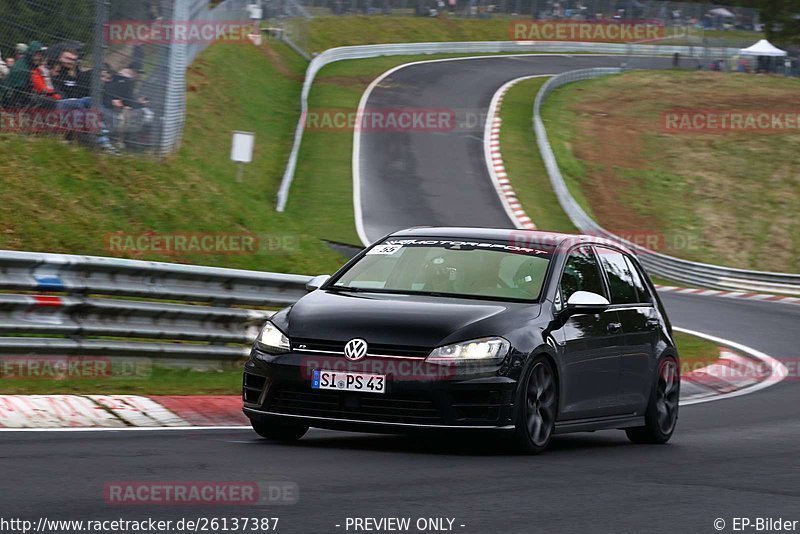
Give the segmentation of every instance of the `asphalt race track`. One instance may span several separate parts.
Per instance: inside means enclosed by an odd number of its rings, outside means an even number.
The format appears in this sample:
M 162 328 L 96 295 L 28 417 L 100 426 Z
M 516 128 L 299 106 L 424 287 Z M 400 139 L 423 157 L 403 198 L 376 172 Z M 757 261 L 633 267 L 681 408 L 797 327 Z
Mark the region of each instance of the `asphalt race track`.
M 258 439 L 250 430 L 65 432 L 0 432 L 0 487 L 3 516 L 58 519 L 149 518 L 279 516 L 279 533 L 343 532 L 346 517 L 393 516 L 455 518 L 454 531 L 468 533 L 555 532 L 715 532 L 714 519 L 723 518 L 731 531 L 733 517 L 800 519 L 800 390 L 796 379 L 800 340 L 800 306 L 666 293 L 663 297 L 675 325 L 737 341 L 785 361 L 791 376 L 779 384 L 751 395 L 683 407 L 674 440 L 663 446 L 631 445 L 619 430 L 555 437 L 550 451 L 539 457 L 514 456 L 497 441 L 484 436 L 415 438 L 345 433 L 313 430 L 297 445 L 277 445 Z M 437 224 L 509 225 L 485 170 L 479 132 L 473 136 L 442 135 L 434 142 L 381 133 L 362 137 L 362 204 L 367 234 L 373 238 L 398 226 Z M 486 107 L 494 91 L 506 80 L 524 75 L 619 63 L 616 57 L 536 57 L 523 59 L 485 59 L 422 65 L 401 70 L 384 84 L 401 100 L 386 100 L 388 92 L 374 91 L 381 104 L 431 106 Z M 298 504 L 263 508 L 206 506 L 159 507 L 107 505 L 104 500 L 104 485 L 121 481 L 290 481 L 300 486 Z M 445 174 L 452 182 L 436 181 Z
M 526 75 L 555 74 L 577 69 L 599 67 L 619 67 L 623 61 L 632 67 L 665 68 L 671 66 L 671 59 L 638 57 L 558 55 L 538 55 L 501 58 L 487 58 L 422 63 L 397 70 L 381 81 L 373 90 L 365 106 L 367 110 L 388 109 L 455 110 L 455 129 L 438 131 L 370 131 L 361 134 L 359 150 L 360 202 L 364 232 L 370 243 L 397 229 L 420 225 L 509 227 L 510 223 L 486 170 L 483 148 L 483 124 L 492 96 L 506 81 Z

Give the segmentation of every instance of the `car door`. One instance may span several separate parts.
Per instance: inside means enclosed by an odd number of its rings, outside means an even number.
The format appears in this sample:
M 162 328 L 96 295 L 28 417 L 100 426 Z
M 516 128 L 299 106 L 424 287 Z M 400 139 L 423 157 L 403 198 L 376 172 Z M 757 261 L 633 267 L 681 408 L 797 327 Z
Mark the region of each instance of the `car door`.
M 619 403 L 624 413 L 640 413 L 646 407 L 655 363 L 655 345 L 659 323 L 658 314 L 653 304 L 653 298 L 645 286 L 632 258 L 620 251 L 609 247 L 596 247 L 608 286 L 613 310 L 617 312 L 621 324 L 624 341 L 620 356 Z
M 623 338 L 619 335 L 620 323 L 616 311 L 609 310 L 601 313 L 583 313 L 571 315 L 558 330 L 553 331 L 554 338 L 562 342 L 562 374 L 561 378 L 562 400 L 559 419 L 566 420 L 618 414 L 619 352 Z M 559 290 L 560 306 L 564 306 L 573 292 L 587 291 L 608 297 L 597 257 L 591 246 L 579 246 L 569 253 L 560 279 Z

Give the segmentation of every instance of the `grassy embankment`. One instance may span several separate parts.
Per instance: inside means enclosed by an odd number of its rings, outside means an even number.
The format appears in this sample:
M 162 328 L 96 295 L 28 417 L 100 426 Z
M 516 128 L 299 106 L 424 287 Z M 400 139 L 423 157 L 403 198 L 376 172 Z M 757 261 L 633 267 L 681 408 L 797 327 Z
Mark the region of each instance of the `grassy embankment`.
M 379 43 L 431 42 L 454 41 L 507 41 L 516 39 L 511 23 L 515 20 L 530 21 L 524 13 L 521 17 L 497 16 L 487 19 L 476 19 L 445 17 L 381 16 L 332 16 L 324 10 L 318 10 L 310 21 L 296 20 L 295 33 L 301 36 L 302 42 L 310 52 L 317 53 L 333 47 Z M 702 44 L 704 37 L 712 47 L 738 47 L 749 46 L 764 37 L 761 33 L 744 31 L 719 31 L 681 30 L 681 37 L 675 36 L 668 27 L 663 35 L 669 38 L 651 43 L 675 45 L 691 44 L 695 45 Z
M 795 128 L 740 131 L 725 129 L 705 133 L 671 126 L 667 117 L 686 117 L 685 113 L 710 112 L 720 119 L 724 113 L 791 112 L 796 103 L 800 80 L 769 76 L 673 71 L 669 72 L 636 72 L 565 86 L 552 94 L 542 113 L 558 162 L 573 194 L 583 206 L 603 226 L 622 234 L 652 234 L 659 250 L 682 258 L 743 268 L 796 273 L 800 258 L 800 160 L 796 157 L 800 146 L 800 132 Z

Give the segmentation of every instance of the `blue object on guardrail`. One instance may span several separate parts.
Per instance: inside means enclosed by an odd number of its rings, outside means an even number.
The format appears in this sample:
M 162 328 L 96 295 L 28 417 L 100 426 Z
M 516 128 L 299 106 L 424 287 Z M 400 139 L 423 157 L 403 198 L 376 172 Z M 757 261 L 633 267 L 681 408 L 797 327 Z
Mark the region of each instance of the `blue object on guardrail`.
M 254 339 L 263 323 L 272 313 L 268 308 L 281 307 L 292 303 L 306 293 L 305 284 L 311 278 L 306 276 L 101 257 L 7 251 L 0 251 L 0 334 L 0 354 L 101 354 L 105 356 L 139 356 L 198 359 L 238 359 L 247 353 L 246 345 Z M 31 292 L 57 293 L 66 295 L 30 295 Z M 263 309 L 242 308 L 242 306 L 257 306 Z

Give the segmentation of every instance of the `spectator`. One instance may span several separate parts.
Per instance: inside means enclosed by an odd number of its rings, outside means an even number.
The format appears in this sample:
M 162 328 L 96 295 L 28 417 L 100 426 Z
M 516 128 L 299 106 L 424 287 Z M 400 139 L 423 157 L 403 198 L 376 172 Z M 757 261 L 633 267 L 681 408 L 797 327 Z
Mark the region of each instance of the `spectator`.
M 52 82 L 51 71 L 45 61 L 44 49 L 33 51 L 32 47 L 31 68 L 31 79 L 30 81 L 32 92 L 40 97 L 38 101 L 41 105 L 47 107 L 62 99 L 61 95 L 56 91 Z
M 103 105 L 104 109 L 104 121 L 109 127 L 111 138 L 119 144 L 144 144 L 151 132 L 153 120 L 153 113 L 149 108 L 149 102 L 145 97 L 135 97 L 135 88 L 140 65 L 133 63 L 127 68 L 122 70 L 115 74 L 111 74 L 110 68 L 106 65 L 101 73 L 104 89 Z
M 25 56 L 29 48 L 28 44 L 23 43 L 19 43 L 15 45 L 15 49 L 13 58 L 15 62 Z
M 746 59 L 744 58 L 739 58 L 737 65 L 737 72 L 744 73 L 749 72 L 749 67 Z
M 24 107 L 30 102 L 31 82 L 31 74 L 32 68 L 31 59 L 34 54 L 40 53 L 43 47 L 41 43 L 37 41 L 32 41 L 23 54 L 15 62 L 11 69 L 4 85 L 3 98 L 3 107 L 7 108 Z M 22 49 L 17 44 L 17 53 Z
M 89 124 L 89 110 L 91 106 L 91 97 L 71 98 L 64 98 L 54 86 L 52 79 L 61 76 L 64 68 L 62 61 L 58 60 L 45 63 L 44 49 L 34 49 L 32 45 L 30 53 L 33 69 L 31 73 L 31 86 L 33 93 L 36 97 L 35 103 L 43 107 L 52 107 L 63 113 L 74 114 L 76 120 L 83 124 Z M 101 130 L 94 135 L 90 135 L 87 139 L 93 139 L 97 145 L 111 152 L 115 152 L 106 133 L 106 125 L 100 124 Z M 85 137 L 81 131 L 70 131 L 66 134 L 68 139 L 79 139 Z
M 117 108 L 132 108 L 135 106 L 134 93 L 137 71 L 130 67 L 122 70 L 113 75 L 110 81 L 106 87 L 106 90 L 111 97 L 112 107 Z
M 2 53 L 0 51 L 0 80 L 4 80 L 9 74 L 10 68 L 6 61 L 4 61 L 2 57 Z M 11 61 L 13 67 L 13 59 L 9 58 L 9 61 Z
M 8 68 L 10 70 L 16 62 L 24 56 L 28 49 L 28 45 L 22 43 L 18 43 L 15 47 L 13 55 L 5 59 L 5 64 Z
M 66 111 L 78 109 L 88 109 L 92 106 L 90 97 L 74 98 L 65 98 L 55 87 L 53 83 L 53 76 L 60 77 L 63 67 L 59 61 L 45 63 L 45 48 L 32 53 L 31 61 L 33 68 L 31 75 L 31 86 L 33 94 L 39 97 L 36 102 L 43 107 L 54 107 L 59 110 Z
M 110 84 L 113 79 L 112 68 L 106 63 L 104 63 L 100 72 L 100 79 L 103 89 L 103 98 L 102 105 L 105 110 L 111 110 L 113 106 L 113 97 L 110 90 Z
M 57 92 L 64 98 L 83 98 L 89 96 L 89 87 L 87 87 L 78 67 L 78 55 L 76 50 L 66 49 L 61 52 L 57 60 L 58 72 L 52 75 L 53 84 Z

